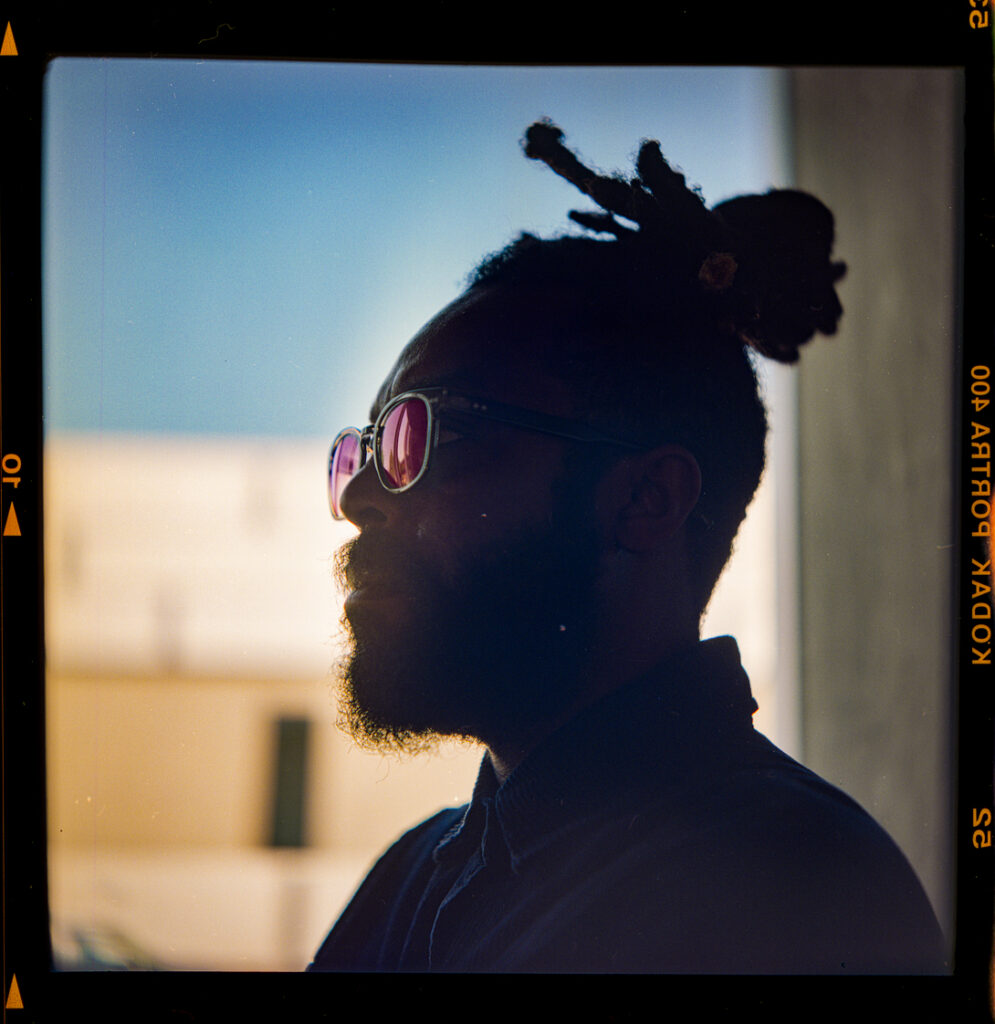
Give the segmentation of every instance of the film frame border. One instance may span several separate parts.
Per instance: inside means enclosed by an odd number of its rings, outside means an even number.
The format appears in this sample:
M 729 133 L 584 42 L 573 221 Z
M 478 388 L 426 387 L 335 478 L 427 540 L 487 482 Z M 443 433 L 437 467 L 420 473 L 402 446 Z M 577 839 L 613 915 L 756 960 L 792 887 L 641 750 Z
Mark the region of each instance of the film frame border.
M 14 976 L 28 1020 L 88 1005 L 109 1010 L 142 1004 L 170 1016 L 211 1019 L 220 1007 L 278 1005 L 289 995 L 285 978 L 264 976 L 51 974 L 45 856 L 43 595 L 41 585 L 41 362 L 40 257 L 41 85 L 47 60 L 56 55 L 249 57 L 475 63 L 676 63 L 827 64 L 946 65 L 964 68 L 966 115 L 962 336 L 959 403 L 959 594 L 967 566 L 991 557 L 963 488 L 972 475 L 967 441 L 974 422 L 969 405 L 972 366 L 991 365 L 995 318 L 985 293 L 995 271 L 995 161 L 992 156 L 992 28 L 981 20 L 989 0 L 936 4 L 936 11 L 871 28 L 856 4 L 820 16 L 819 34 L 798 27 L 802 8 L 787 4 L 734 12 L 717 8 L 662 17 L 663 30 L 656 42 L 606 44 L 595 32 L 543 52 L 544 29 L 556 27 L 555 12 L 532 17 L 533 35 L 515 38 L 513 29 L 456 45 L 441 33 L 441 20 L 466 18 L 461 8 L 445 0 L 436 9 L 440 27 L 414 9 L 397 20 L 390 40 L 361 8 L 346 6 L 319 19 L 256 19 L 194 3 L 169 15 L 135 13 L 130 25 L 99 23 L 94 16 L 10 12 L 16 67 L 0 67 L 5 156 L 0 161 L 0 367 L 3 475 L 19 480 L 3 488 L 3 521 L 6 526 L 12 486 L 21 536 L 2 539 L 2 556 L 4 787 L 4 1001 L 8 1000 Z M 971 1019 L 992 1011 L 992 923 L 992 853 L 968 844 L 993 800 L 992 673 L 976 684 L 966 665 L 973 623 L 962 607 L 958 620 L 960 647 L 957 842 L 957 966 L 953 979 L 888 979 L 891 1003 L 946 1007 L 952 998 Z M 709 979 L 674 979 L 702 1010 L 774 1003 L 796 1007 L 803 983 L 792 981 L 774 998 L 767 979 L 739 979 L 733 997 Z M 658 979 L 623 979 L 603 987 L 604 978 L 570 980 L 571 996 L 595 1000 L 606 992 L 617 1016 L 640 1003 L 634 992 L 653 996 Z M 353 979 L 356 995 L 408 994 L 410 979 Z M 881 979 L 847 979 L 844 1002 L 877 997 Z M 419 979 L 421 991 L 449 999 L 454 979 Z M 475 994 L 502 988 L 499 979 L 476 979 Z M 303 981 L 290 986 L 301 999 L 314 987 Z M 797 30 L 785 43 L 784 28 Z

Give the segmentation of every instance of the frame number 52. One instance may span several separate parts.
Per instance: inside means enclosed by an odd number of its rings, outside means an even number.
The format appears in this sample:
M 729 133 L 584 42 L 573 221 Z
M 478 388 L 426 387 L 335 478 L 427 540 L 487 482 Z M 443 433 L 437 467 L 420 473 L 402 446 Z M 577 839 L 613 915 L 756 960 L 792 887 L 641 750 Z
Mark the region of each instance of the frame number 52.
M 972 837 L 972 843 L 975 848 L 987 848 L 991 846 L 991 833 L 992 811 L 987 808 L 972 808 L 973 819 L 972 824 L 975 830 Z

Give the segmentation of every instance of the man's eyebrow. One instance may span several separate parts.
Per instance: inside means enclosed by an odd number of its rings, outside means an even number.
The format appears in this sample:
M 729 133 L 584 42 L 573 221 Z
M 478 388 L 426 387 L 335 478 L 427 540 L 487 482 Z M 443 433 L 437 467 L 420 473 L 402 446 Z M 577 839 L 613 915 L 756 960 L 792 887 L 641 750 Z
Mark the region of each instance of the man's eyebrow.
M 374 424 L 382 409 L 390 397 L 389 388 L 385 383 L 380 388 L 369 410 L 369 423 Z
M 415 392 L 431 388 L 445 387 L 460 392 L 487 397 L 482 379 L 463 373 L 450 373 L 408 382 L 396 393 Z M 388 389 L 381 389 L 370 408 L 370 422 L 374 423 L 385 405 L 394 397 Z

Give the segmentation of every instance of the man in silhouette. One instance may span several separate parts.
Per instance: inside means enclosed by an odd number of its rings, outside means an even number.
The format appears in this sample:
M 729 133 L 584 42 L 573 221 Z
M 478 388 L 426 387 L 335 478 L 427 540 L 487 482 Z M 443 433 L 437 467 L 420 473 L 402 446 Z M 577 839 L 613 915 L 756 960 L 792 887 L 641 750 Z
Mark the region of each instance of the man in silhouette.
M 425 326 L 403 350 L 373 403 L 370 428 L 340 433 L 329 461 L 332 513 L 351 520 L 361 532 L 338 556 L 352 646 L 342 679 L 343 705 L 353 736 L 379 748 L 417 750 L 438 736 L 473 736 L 488 748 L 469 805 L 440 812 L 402 836 L 376 864 L 314 958 L 310 970 L 621 972 L 919 973 L 943 971 L 942 941 L 931 908 L 910 866 L 884 831 L 856 803 L 769 744 L 751 725 L 755 705 L 732 638 L 700 639 L 699 622 L 763 470 L 766 421 L 752 362 L 757 354 L 791 363 L 815 333 L 832 334 L 841 311 L 834 287 L 844 268 L 831 260 L 832 217 L 820 202 L 797 191 L 742 197 L 709 210 L 650 142 L 643 145 L 632 181 L 597 176 L 577 161 L 554 126 L 542 122 L 529 129 L 525 151 L 580 187 L 602 210 L 570 215 L 593 235 L 541 240 L 526 235 L 479 267 L 466 292 Z

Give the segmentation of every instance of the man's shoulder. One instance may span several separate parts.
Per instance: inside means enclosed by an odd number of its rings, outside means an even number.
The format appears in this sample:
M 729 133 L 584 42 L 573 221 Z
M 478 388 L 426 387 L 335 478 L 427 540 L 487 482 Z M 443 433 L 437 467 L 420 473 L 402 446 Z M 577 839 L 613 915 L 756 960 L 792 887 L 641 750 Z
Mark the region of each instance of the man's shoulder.
M 907 867 L 904 856 L 888 833 L 864 807 L 840 788 L 780 750 L 757 732 L 743 758 L 714 790 L 714 799 L 726 804 L 732 819 L 746 834 L 761 833 L 767 841 L 766 846 L 776 848 L 778 837 L 792 847 L 801 844 L 807 848 L 844 849 L 860 864 L 866 857 L 873 861 L 883 859 L 890 867 L 896 859 Z
M 920 885 L 903 853 L 885 829 L 856 800 L 770 743 L 758 732 L 735 762 L 690 781 L 675 798 L 673 793 L 650 796 L 646 804 L 646 838 L 671 845 L 714 848 L 717 860 L 726 857 L 758 880 L 769 878 L 781 888 L 795 875 L 824 881 L 826 889 L 849 880 L 866 890 L 875 886 L 917 891 Z
M 367 874 L 316 954 L 308 970 L 378 970 L 378 959 L 389 919 L 413 915 L 418 899 L 434 866 L 432 853 L 441 840 L 461 822 L 466 810 L 465 806 L 441 810 L 405 832 L 388 846 Z
M 714 954 L 717 968 L 730 962 L 747 971 L 933 972 L 943 970 L 942 940 L 932 909 L 913 868 L 883 827 L 852 798 L 757 735 L 736 762 L 649 794 L 624 822 L 624 842 L 618 842 L 620 818 L 601 834 L 604 852 L 614 842 L 615 854 L 606 856 L 599 890 L 626 913 L 612 912 L 614 920 L 626 920 L 626 934 L 639 936 L 652 949 L 652 934 L 676 935 L 673 922 L 681 922 L 682 947 L 667 951 L 667 957 L 691 970 L 701 969 Z
M 430 815 L 401 834 L 387 849 L 387 853 L 397 849 L 407 849 L 411 847 L 419 847 L 426 843 L 436 844 L 447 832 L 458 826 L 466 814 L 468 803 L 463 805 L 444 808 Z
M 367 876 L 364 885 L 382 881 L 384 876 L 403 872 L 411 867 L 430 862 L 433 851 L 447 834 L 459 826 L 466 812 L 468 805 L 440 810 L 404 832 L 387 847 L 377 860 Z

